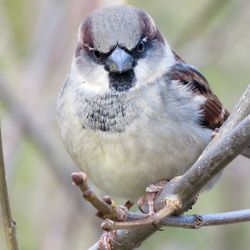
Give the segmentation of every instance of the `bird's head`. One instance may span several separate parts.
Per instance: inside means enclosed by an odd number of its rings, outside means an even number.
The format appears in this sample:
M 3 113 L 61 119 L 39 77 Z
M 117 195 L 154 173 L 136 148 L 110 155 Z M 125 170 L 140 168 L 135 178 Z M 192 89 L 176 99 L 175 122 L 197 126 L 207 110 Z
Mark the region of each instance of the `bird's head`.
M 87 88 L 92 90 L 97 93 L 110 91 L 119 92 L 128 91 L 135 88 L 139 88 L 161 76 L 175 63 L 175 57 L 169 46 L 152 19 L 144 10 L 130 6 L 116 6 L 108 8 L 98 9 L 89 14 L 79 27 L 78 36 L 78 42 L 72 65 L 72 74 L 80 80 Z

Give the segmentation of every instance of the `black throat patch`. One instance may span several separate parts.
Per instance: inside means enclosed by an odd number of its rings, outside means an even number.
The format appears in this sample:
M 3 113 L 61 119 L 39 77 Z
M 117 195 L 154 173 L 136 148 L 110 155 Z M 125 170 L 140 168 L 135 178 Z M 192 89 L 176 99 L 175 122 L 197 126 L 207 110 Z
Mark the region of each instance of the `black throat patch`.
M 109 88 L 114 91 L 121 92 L 126 91 L 133 87 L 135 84 L 135 80 L 136 80 L 134 71 L 132 70 L 130 70 L 123 73 L 116 73 L 110 72 L 109 75 Z

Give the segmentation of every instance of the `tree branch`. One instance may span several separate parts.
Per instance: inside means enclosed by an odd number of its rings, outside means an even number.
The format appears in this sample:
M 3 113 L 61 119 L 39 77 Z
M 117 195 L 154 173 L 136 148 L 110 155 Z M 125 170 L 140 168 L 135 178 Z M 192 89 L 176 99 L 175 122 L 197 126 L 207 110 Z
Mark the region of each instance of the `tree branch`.
M 198 229 L 201 227 L 208 226 L 221 225 L 237 223 L 250 221 L 250 209 L 245 209 L 243 210 L 231 211 L 222 213 L 202 214 L 187 215 L 173 216 L 169 216 L 160 222 L 160 226 L 175 227 L 177 227 L 189 229 Z M 144 214 L 140 212 L 136 212 L 132 213 L 129 213 L 129 219 L 134 220 L 145 218 L 145 214 Z
M 198 229 L 205 226 L 223 225 L 250 221 L 250 209 L 247 209 L 243 210 L 233 211 L 221 213 L 208 214 L 194 215 L 189 215 L 171 216 L 164 219 L 161 223 L 162 226 L 187 228 L 188 229 Z
M 192 201 L 202 188 L 220 172 L 231 161 L 245 148 L 250 139 L 250 85 L 248 85 L 247 89 L 243 95 L 225 124 L 203 152 L 199 158 L 195 163 L 180 179 L 175 182 L 169 183 L 158 196 L 156 199 L 156 209 L 164 207 L 166 199 L 173 196 L 178 198 L 183 203 L 179 213 L 183 213 L 190 205 Z M 143 227 L 138 224 L 133 229 L 132 222 L 114 222 L 110 225 L 112 229 L 115 228 L 130 227 L 128 230 L 117 230 L 115 238 L 112 242 L 112 249 L 133 249 L 138 246 L 147 238 L 155 232 L 156 228 L 152 225 L 152 221 L 148 220 L 147 223 L 142 223 Z M 97 249 L 96 244 L 89 249 Z
M 16 225 L 15 221 L 13 221 L 9 202 L 7 186 L 5 174 L 5 170 L 3 152 L 2 144 L 1 131 L 1 123 L 0 126 L 0 204 L 2 215 L 3 221 L 3 225 L 5 233 L 8 250 L 18 250 L 18 245 L 16 235 Z

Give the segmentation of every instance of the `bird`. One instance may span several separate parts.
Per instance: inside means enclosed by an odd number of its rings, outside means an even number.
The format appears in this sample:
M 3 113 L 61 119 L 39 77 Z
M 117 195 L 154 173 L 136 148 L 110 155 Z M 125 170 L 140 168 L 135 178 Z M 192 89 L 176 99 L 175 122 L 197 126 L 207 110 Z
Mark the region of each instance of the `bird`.
M 93 10 L 82 22 L 78 30 L 77 45 L 74 53 L 70 72 L 66 78 L 57 100 L 56 113 L 62 139 L 65 146 L 72 159 L 81 170 L 86 173 L 93 186 L 112 197 L 122 198 L 133 202 L 144 193 L 147 186 L 182 175 L 187 171 L 198 158 L 210 141 L 213 134 L 228 118 L 229 113 L 223 106 L 221 102 L 212 91 L 206 79 L 197 68 L 186 62 L 174 52 L 150 15 L 141 8 L 127 5 L 119 5 Z

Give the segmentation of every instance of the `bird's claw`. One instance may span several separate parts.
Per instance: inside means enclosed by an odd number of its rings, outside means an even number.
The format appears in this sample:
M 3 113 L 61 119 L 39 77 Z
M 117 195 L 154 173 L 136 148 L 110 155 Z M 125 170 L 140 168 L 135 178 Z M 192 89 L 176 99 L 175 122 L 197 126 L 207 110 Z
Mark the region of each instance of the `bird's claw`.
M 98 250 L 110 250 L 112 249 L 111 244 L 113 240 L 114 242 L 115 231 L 109 232 L 105 231 L 100 238 L 98 242 Z
M 157 194 L 161 191 L 164 186 L 168 181 L 167 180 L 163 180 L 159 182 L 160 183 L 149 185 L 146 189 L 146 195 L 144 196 L 139 197 L 138 202 L 138 206 L 141 211 L 149 216 L 153 215 L 155 212 L 154 205 L 154 201 Z M 144 208 L 147 207 L 148 209 L 148 211 Z

